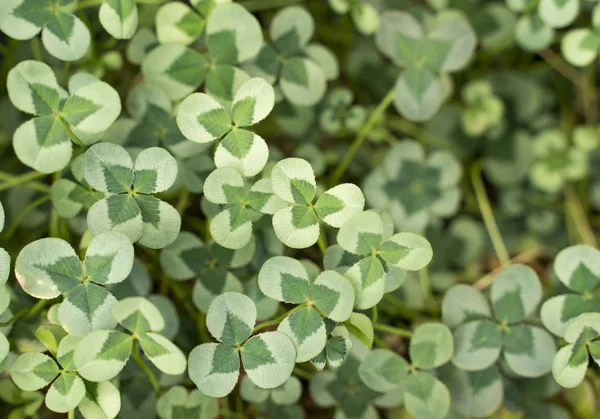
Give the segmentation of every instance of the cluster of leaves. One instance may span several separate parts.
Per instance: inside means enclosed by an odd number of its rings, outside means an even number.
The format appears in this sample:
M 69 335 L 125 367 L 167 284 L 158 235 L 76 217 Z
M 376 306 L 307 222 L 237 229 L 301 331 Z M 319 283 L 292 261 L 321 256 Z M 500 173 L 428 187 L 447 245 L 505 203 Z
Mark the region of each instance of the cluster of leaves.
M 189 0 L 0 0 L 0 255 L 0 415 L 13 419 L 66 414 L 70 418 L 160 417 L 164 419 L 232 417 L 287 418 L 321 417 L 352 418 L 593 418 L 599 415 L 600 317 L 600 257 L 596 235 L 600 213 L 600 131 L 596 82 L 600 47 L 600 6 L 593 0 Z

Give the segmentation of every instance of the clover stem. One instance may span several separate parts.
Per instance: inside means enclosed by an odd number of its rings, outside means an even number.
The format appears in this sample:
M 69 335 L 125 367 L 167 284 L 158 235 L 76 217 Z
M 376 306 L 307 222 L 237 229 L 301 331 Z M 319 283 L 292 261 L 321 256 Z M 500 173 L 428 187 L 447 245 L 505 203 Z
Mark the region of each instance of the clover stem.
M 22 221 L 28 214 L 39 206 L 50 200 L 50 196 L 47 195 L 42 197 L 37 200 L 32 202 L 28 205 L 21 211 L 19 213 L 4 234 L 3 239 L 8 242 L 11 238 Z
M 68 411 L 68 419 L 74 419 L 75 417 L 75 410 L 72 410 Z
M 509 254 L 498 228 L 484 185 L 481 174 L 481 166 L 480 162 L 476 162 L 473 166 L 471 172 L 471 180 L 479 208 L 496 254 L 502 266 L 508 265 L 510 262 Z
M 378 321 L 378 309 L 376 305 L 372 307 L 372 317 L 371 319 L 373 324 L 376 324 Z
M 41 310 L 48 302 L 50 300 L 40 300 L 34 305 L 30 307 L 26 307 L 21 310 L 15 314 L 12 318 L 5 322 L 0 322 L 0 327 L 5 327 L 15 323 L 18 319 L 23 318 L 27 318 L 31 317 Z
M 46 194 L 50 192 L 50 187 L 47 185 L 43 183 L 34 181 L 31 181 L 26 183 L 22 186 L 28 187 L 27 188 L 41 192 Z M 2 172 L 0 172 L 0 180 L 5 181 L 13 179 L 16 176 Z
M 319 236 L 317 244 L 322 254 L 324 255 L 327 248 L 327 240 L 324 232 L 322 228 Z
M 62 115 L 59 115 L 59 118 L 64 127 L 68 134 L 71 139 L 82 148 L 85 148 L 85 144 L 83 142 L 72 130 L 69 124 L 64 118 Z
M 597 247 L 597 242 L 592 229 L 587 218 L 584 208 L 574 188 L 570 185 L 566 185 L 564 189 L 564 194 L 566 199 L 566 203 L 578 233 L 583 243 L 587 244 L 594 247 Z
M 351 145 L 338 166 L 330 178 L 330 185 L 337 185 L 355 156 L 368 134 L 376 123 L 381 117 L 385 111 L 393 101 L 395 94 L 395 90 L 393 87 L 373 111 L 368 118 L 359 131 L 357 136 Z
M 18 185 L 29 182 L 33 180 L 47 176 L 47 174 L 33 171 L 24 174 L 16 176 L 4 173 L 0 176 L 2 178 L 6 180 L 0 184 L 0 192 L 11 188 Z
M 391 348 L 384 340 L 377 336 L 374 336 L 374 342 L 380 347 L 386 349 L 391 350 Z
M 303 303 L 284 313 L 275 319 L 263 322 L 255 326 L 256 327 L 252 330 L 252 334 L 253 334 L 265 328 L 277 325 L 283 321 L 286 317 L 290 315 L 297 310 L 305 307 L 309 304 Z
M 37 36 L 35 36 L 30 40 L 32 54 L 35 60 L 38 61 L 43 61 L 42 55 L 41 52 L 39 40 Z
M 374 330 L 391 333 L 400 336 L 406 337 L 410 337 L 412 336 L 412 332 L 406 329 L 399 328 L 383 324 L 374 324 L 373 326 Z
M 432 298 L 432 293 L 430 281 L 428 267 L 419 270 L 419 277 L 424 300 L 427 303 L 431 301 L 433 297 Z
M 190 196 L 189 191 L 185 187 L 181 190 L 180 194 L 179 199 L 177 203 L 177 207 L 176 208 L 180 215 L 183 215 L 189 204 L 189 200 Z
M 135 337 L 132 341 L 132 355 L 135 361 L 146 374 L 147 375 L 155 393 L 158 395 L 160 392 L 160 387 L 157 380 L 152 371 L 148 366 L 141 358 L 138 351 L 137 344 L 137 340 Z
M 312 374 L 296 366 L 293 370 L 293 374 L 300 378 L 301 378 L 307 381 L 310 381 Z

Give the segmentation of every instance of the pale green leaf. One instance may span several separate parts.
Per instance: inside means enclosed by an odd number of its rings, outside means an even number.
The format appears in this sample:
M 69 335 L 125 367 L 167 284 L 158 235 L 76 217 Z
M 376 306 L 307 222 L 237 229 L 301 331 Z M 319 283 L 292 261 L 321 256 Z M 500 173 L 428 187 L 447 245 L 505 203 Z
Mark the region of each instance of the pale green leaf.
M 139 336 L 139 342 L 142 349 L 150 361 L 161 371 L 166 374 L 173 375 L 179 375 L 185 372 L 187 365 L 186 357 L 180 349 L 163 335 L 156 333 L 148 332 Z
M 423 372 L 414 372 L 409 377 L 406 384 L 404 400 L 407 411 L 415 418 L 440 419 L 445 417 L 450 407 L 450 393 L 445 385 L 430 374 Z
M 256 307 L 250 298 L 240 293 L 227 292 L 216 297 L 211 304 L 206 317 L 207 325 L 209 331 L 213 337 L 224 344 L 234 346 L 241 344 L 249 337 L 256 322 Z
M 500 322 L 515 323 L 520 321 L 532 314 L 541 300 L 542 294 L 541 284 L 534 270 L 528 266 L 522 265 L 513 265 L 502 270 L 496 277 L 491 288 L 490 297 L 495 316 Z
M 365 211 L 355 215 L 343 224 L 340 228 L 337 235 L 337 242 L 343 249 L 351 253 L 361 255 L 369 254 L 379 248 L 383 242 L 383 222 L 380 216 L 374 211 Z
M 76 349 L 74 358 L 78 373 L 86 380 L 96 382 L 107 381 L 117 376 L 125 366 L 131 354 L 132 346 L 132 338 L 128 335 L 118 331 L 100 330 L 89 334 L 82 339 Z
M 122 147 L 116 144 L 104 143 L 100 143 L 95 145 L 88 149 L 84 155 L 84 176 L 87 183 L 98 191 L 114 193 L 125 192 L 131 188 L 134 178 L 134 164 L 129 153 Z
M 266 332 L 254 336 L 245 343 L 241 354 L 243 366 L 246 373 L 253 382 L 259 387 L 268 389 L 277 387 L 284 383 L 291 375 L 295 364 L 296 356 L 296 350 L 292 341 L 289 337 L 279 332 Z
M 44 387 L 54 380 L 59 373 L 59 367 L 53 359 L 46 355 L 35 352 L 26 352 L 18 357 L 10 369 L 10 375 L 15 384 L 21 389 L 27 391 L 34 391 Z
M 77 375 L 70 373 L 66 373 L 64 374 L 60 374 L 57 379 L 53 382 L 46 395 L 46 406 L 52 411 L 60 413 L 66 413 L 76 408 L 84 397 L 86 392 L 83 380 Z
M 379 253 L 385 262 L 399 268 L 413 271 L 422 269 L 428 265 L 433 256 L 433 251 L 429 242 L 423 237 L 416 234 L 403 232 L 394 235 L 379 248 Z
M 486 369 L 495 363 L 499 357 L 503 342 L 503 336 L 498 324 L 488 320 L 475 320 L 464 324 L 455 329 L 453 334 L 454 340 L 454 351 L 452 362 L 458 368 L 469 371 L 474 371 Z
M 20 62 L 9 71 L 6 82 L 7 84 L 8 96 L 15 107 L 24 112 L 35 115 L 52 115 L 59 107 L 59 86 L 54 73 L 48 65 L 37 61 L 29 60 Z
M 50 20 L 46 23 L 42 32 L 42 42 L 47 51 L 54 57 L 64 61 L 74 61 L 82 58 L 87 51 L 90 44 L 91 38 L 90 32 L 84 23 L 76 16 L 72 14 L 60 12 L 51 15 Z
M 118 117 L 121 111 L 121 101 L 119 95 L 115 89 L 108 84 L 100 81 L 96 81 L 85 85 L 72 92 L 70 97 L 63 106 L 62 113 L 65 119 L 73 129 L 79 132 L 89 134 L 97 134 L 102 133 L 109 128 Z
M 119 390 L 110 382 L 99 382 L 101 383 L 86 382 L 86 393 L 78 407 L 83 416 L 87 418 L 112 419 L 116 417 L 121 409 L 121 396 Z
M 336 271 L 330 270 L 326 270 L 318 275 L 311 286 L 310 295 L 311 300 L 319 311 L 328 318 L 337 322 L 342 322 L 348 320 L 351 316 L 354 305 L 354 289 L 349 280 Z
M 408 376 L 409 366 L 405 360 L 397 354 L 387 349 L 373 349 L 361 362 L 358 372 L 362 381 L 370 388 L 375 391 L 382 392 L 387 392 L 399 385 L 405 383 Z
M 137 155 L 134 165 L 134 174 L 133 187 L 136 192 L 148 194 L 163 192 L 170 188 L 174 183 L 177 177 L 178 165 L 174 157 L 164 149 L 159 147 L 152 147 L 144 150 Z
M 132 333 L 139 335 L 148 332 L 160 332 L 165 326 L 165 322 L 161 313 L 155 305 L 145 298 L 141 297 L 129 297 L 117 302 L 112 308 L 112 314 L 115 320 L 126 329 Z
M 196 280 L 192 293 L 192 300 L 195 306 L 203 313 L 207 313 L 212 302 L 216 297 L 226 292 L 243 293 L 244 287 L 238 278 L 230 272 L 219 268 L 213 268 L 203 272 L 200 278 Z
M 244 177 L 250 177 L 258 175 L 268 161 L 269 151 L 265 140 L 256 134 L 243 129 L 236 129 L 229 132 L 218 145 L 214 155 L 215 166 L 219 168 L 226 167 L 236 168 Z
M 411 338 L 410 343 L 409 352 L 413 365 L 421 369 L 429 370 L 440 366 L 446 363 L 452 358 L 454 346 L 453 337 L 451 332 L 448 327 L 440 323 L 427 323 L 421 325 L 415 329 Z
M 284 319 L 280 324 L 277 330 L 291 338 L 296 349 L 296 362 L 305 362 L 315 357 L 325 348 L 326 340 L 326 331 L 325 326 L 319 314 L 312 307 L 304 307 L 296 310 Z
M 138 14 L 137 7 L 134 0 L 104 0 L 99 11 L 99 18 L 102 25 L 110 35 L 117 39 L 131 39 L 137 30 L 138 22 Z
M 442 304 L 442 319 L 445 324 L 452 329 L 456 328 L 467 321 L 479 318 L 491 317 L 491 311 L 488 303 L 484 296 L 478 291 L 470 286 L 462 284 L 457 284 L 448 290 L 445 295 Z
M 327 190 L 317 201 L 315 205 L 315 209 L 320 218 L 326 223 L 333 227 L 339 228 L 342 224 L 353 216 L 363 211 L 365 200 L 361 190 L 356 185 L 347 183 L 339 185 Z
M 135 197 L 136 204 L 139 206 L 141 216 L 143 223 L 143 228 L 139 243 L 144 246 L 155 249 L 160 249 L 165 247 L 174 242 L 179 233 L 181 225 L 181 217 L 178 211 L 172 206 L 166 202 L 152 196 L 146 195 L 139 195 Z
M 217 101 L 207 94 L 201 93 L 194 93 L 186 98 L 180 105 L 177 117 L 177 124 L 183 135 L 191 141 L 199 143 L 206 143 L 222 137 L 231 129 L 231 118 L 225 109 Z
M 58 318 L 60 323 L 68 333 L 77 336 L 84 336 L 96 330 L 112 329 L 116 326 L 116 322 L 111 313 L 111 309 L 117 302 L 116 298 L 105 289 L 105 288 L 92 283 L 85 283 L 78 286 L 72 291 L 67 296 L 62 302 L 58 311 Z
M 156 14 L 156 34 L 158 39 L 161 44 L 176 44 L 189 45 L 201 36 L 205 26 L 203 18 L 185 4 L 180 2 L 173 2 L 162 5 L 158 10 Z
M 190 353 L 188 363 L 188 372 L 191 379 L 201 392 L 210 397 L 223 397 L 229 394 L 234 388 L 238 380 L 240 365 L 240 358 L 238 353 L 234 348 L 221 344 L 211 343 L 207 343 L 195 347 Z
M 301 262 L 292 258 L 283 256 L 276 256 L 267 260 L 261 267 L 258 277 L 258 282 L 260 289 L 266 296 L 275 300 L 289 303 L 300 304 L 305 302 L 310 296 L 310 290 L 311 284 L 307 272 Z
M 267 117 L 272 110 L 275 103 L 275 94 L 272 86 L 263 79 L 259 78 L 253 78 L 242 85 L 235 95 L 232 106 L 232 120 L 239 126 L 246 126 L 253 125 Z

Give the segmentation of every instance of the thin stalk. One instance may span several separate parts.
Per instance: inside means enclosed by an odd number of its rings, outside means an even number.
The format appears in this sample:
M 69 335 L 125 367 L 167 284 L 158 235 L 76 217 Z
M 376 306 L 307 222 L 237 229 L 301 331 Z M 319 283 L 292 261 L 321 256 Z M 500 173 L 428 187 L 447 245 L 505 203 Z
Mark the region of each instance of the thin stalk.
M 15 176 L 7 174 L 2 175 L 6 180 L 0 184 L 0 191 L 6 190 L 18 185 L 29 182 L 33 180 L 47 176 L 47 174 L 33 171 L 21 175 Z
M 85 148 L 85 144 L 83 142 L 72 130 L 69 123 L 65 120 L 63 116 L 59 116 L 59 118 L 68 134 L 73 141 L 80 146 L 80 147 Z
M 5 322 L 0 322 L 0 327 L 5 327 L 10 325 L 14 323 L 21 318 L 30 318 L 38 312 L 47 304 L 49 300 L 39 300 L 35 305 L 28 307 L 24 308 L 15 314 L 12 318 Z
M 302 369 L 297 366 L 293 369 L 293 374 L 300 378 L 301 378 L 307 381 L 310 381 L 312 376 L 309 372 Z
M 594 247 L 597 247 L 597 242 L 595 236 L 587 218 L 584 208 L 574 188 L 570 185 L 566 185 L 564 189 L 565 199 L 566 197 L 566 203 L 572 218 L 578 233 L 583 243 L 587 244 Z
M 505 245 L 497 225 L 485 188 L 481 175 L 481 164 L 478 162 L 473 165 L 471 172 L 471 180 L 480 211 L 485 225 L 492 242 L 496 254 L 501 265 L 504 266 L 510 263 L 509 253 Z
M 376 305 L 372 307 L 372 319 L 371 319 L 373 324 L 376 324 L 378 321 L 378 309 Z
M 36 190 L 43 193 L 49 193 L 50 189 L 51 188 L 47 185 L 40 182 L 32 181 L 25 183 L 23 186 L 33 190 Z M 0 172 L 0 180 L 5 181 L 13 179 L 16 176 L 2 172 Z
M 186 187 L 181 190 L 179 198 L 176 208 L 180 215 L 184 215 L 183 214 L 189 205 L 190 194 Z
M 327 240 L 324 232 L 322 228 L 319 236 L 318 241 L 317 243 L 322 255 L 324 255 L 326 251 L 327 247 Z
M 138 351 L 137 346 L 137 339 L 134 338 L 132 341 L 132 354 L 134 359 L 138 365 L 147 375 L 155 393 L 158 395 L 160 392 L 160 387 L 157 380 L 152 371 L 148 366 L 141 358 Z
M 393 101 L 395 94 L 395 89 L 391 89 L 388 93 L 370 115 L 359 131 L 357 136 L 353 142 L 340 163 L 330 178 L 330 185 L 337 185 L 357 153 L 368 134 L 376 123 L 382 116 L 385 111 Z
M 433 297 L 432 298 L 432 293 L 430 281 L 428 267 L 419 270 L 419 276 L 421 288 L 423 294 L 424 300 L 427 303 L 431 301 Z
M 379 347 L 390 350 L 391 348 L 384 340 L 377 336 L 374 336 L 374 341 Z
M 34 36 L 30 41 L 32 53 L 33 56 L 36 61 L 43 61 L 40 46 L 39 40 L 37 36 Z
M 32 211 L 41 205 L 50 200 L 50 196 L 43 196 L 37 200 L 32 202 L 21 211 L 8 228 L 5 233 L 3 239 L 9 241 L 22 221 L 25 217 L 27 215 Z
M 536 258 L 542 253 L 542 249 L 534 249 L 522 253 L 514 257 L 510 262 L 512 264 L 525 264 L 530 262 Z M 472 286 L 480 291 L 486 288 L 492 284 L 497 275 L 503 268 L 502 266 L 495 269 L 491 272 L 475 282 Z
M 412 336 L 412 332 L 406 329 L 399 328 L 387 325 L 381 324 L 374 324 L 373 327 L 376 330 L 380 331 L 394 334 L 400 336 L 406 337 L 410 337 Z
M 307 306 L 307 304 L 306 303 L 298 306 L 284 313 L 278 317 L 272 320 L 266 321 L 259 324 L 252 330 L 252 334 L 253 334 L 265 328 L 277 325 L 281 323 L 285 318 L 294 312 L 299 309 Z
M 75 417 L 75 410 L 70 410 L 68 413 L 68 419 L 74 419 Z

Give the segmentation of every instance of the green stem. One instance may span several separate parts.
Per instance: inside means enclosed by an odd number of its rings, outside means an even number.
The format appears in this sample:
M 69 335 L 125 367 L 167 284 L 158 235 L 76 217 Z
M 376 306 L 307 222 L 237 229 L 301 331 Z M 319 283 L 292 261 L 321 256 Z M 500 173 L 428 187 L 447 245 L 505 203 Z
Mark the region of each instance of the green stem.
M 283 321 L 284 319 L 295 311 L 308 305 L 305 303 L 303 304 L 299 305 L 292 309 L 284 313 L 278 317 L 272 320 L 266 321 L 259 324 L 252 330 L 252 334 L 254 334 L 259 331 L 265 328 L 277 325 Z
M 35 179 L 41 178 L 47 176 L 47 174 L 32 171 L 21 175 L 15 176 L 7 174 L 2 175 L 6 180 L 0 184 L 0 191 L 6 190 L 18 185 L 29 182 Z
M 373 324 L 377 324 L 378 320 L 378 309 L 376 305 L 372 307 L 372 322 Z
M 240 4 L 250 11 L 257 11 L 271 9 L 305 2 L 307 0 L 250 0 L 246 1 L 240 2 Z
M 181 190 L 179 198 L 176 208 L 180 215 L 183 215 L 189 204 L 189 202 L 190 194 L 186 187 Z
M 307 381 L 310 381 L 312 376 L 309 372 L 302 369 L 297 366 L 293 369 L 293 374 L 300 378 L 301 378 Z
M 374 336 L 374 341 L 379 347 L 390 350 L 391 348 L 384 340 L 377 336 Z
M 502 266 L 510 264 L 510 257 L 499 230 L 485 189 L 481 174 L 481 166 L 480 162 L 476 162 L 473 166 L 471 172 L 471 179 L 474 191 L 483 220 L 493 245 L 496 254 Z
M 71 410 L 67 413 L 68 415 L 68 419 L 74 419 L 75 417 L 75 410 Z
M 21 211 L 20 211 L 18 215 L 14 220 L 6 231 L 3 238 L 4 240 L 9 241 L 24 218 L 28 214 L 36 208 L 41 205 L 50 200 L 50 196 L 43 196 L 37 200 L 32 202 Z
M 426 267 L 419 271 L 419 277 L 422 291 L 425 303 L 431 302 L 432 298 L 432 293 L 429 275 L 428 268 Z
M 132 354 L 134 359 L 138 365 L 147 375 L 155 393 L 158 395 L 160 392 L 160 387 L 157 380 L 152 371 L 148 366 L 141 358 L 138 351 L 137 346 L 137 339 L 134 338 L 132 341 Z
M 32 54 L 35 60 L 38 61 L 43 61 L 40 46 L 39 40 L 37 36 L 35 36 L 30 40 L 31 46 Z
M 595 236 L 587 218 L 586 213 L 580 200 L 574 188 L 570 185 L 565 185 L 564 192 L 568 209 L 578 233 L 583 243 L 587 244 L 594 247 L 597 247 L 597 242 Z
M 375 330 L 391 333 L 400 336 L 406 337 L 410 337 L 412 336 L 412 332 L 408 330 L 382 324 L 374 324 L 373 326 Z
M 84 1 L 79 1 L 77 4 L 77 9 L 80 10 L 84 8 L 98 6 L 102 4 L 103 0 L 82 0 Z
M 83 142 L 72 130 L 69 123 L 65 120 L 63 116 L 59 116 L 59 118 L 68 134 L 74 142 L 80 146 L 80 147 L 85 148 L 85 144 Z
M 410 320 L 417 318 L 417 313 L 413 310 L 407 307 L 403 301 L 398 298 L 394 296 L 389 294 L 385 294 L 383 298 L 392 305 L 398 310 L 398 314 L 403 318 Z
M 322 228 L 319 236 L 317 244 L 323 256 L 325 254 L 327 247 L 327 240 L 324 232 Z
M 15 314 L 12 318 L 5 322 L 0 322 L 0 327 L 5 327 L 15 323 L 18 319 L 23 318 L 30 318 L 38 312 L 47 304 L 49 300 L 39 300 L 35 305 L 28 307 L 24 308 Z
M 346 153 L 339 165 L 331 176 L 330 181 L 330 185 L 337 185 L 355 156 L 368 134 L 376 123 L 382 116 L 385 111 L 393 101 L 395 94 L 395 90 L 391 89 L 374 110 L 359 131 L 357 136 Z

